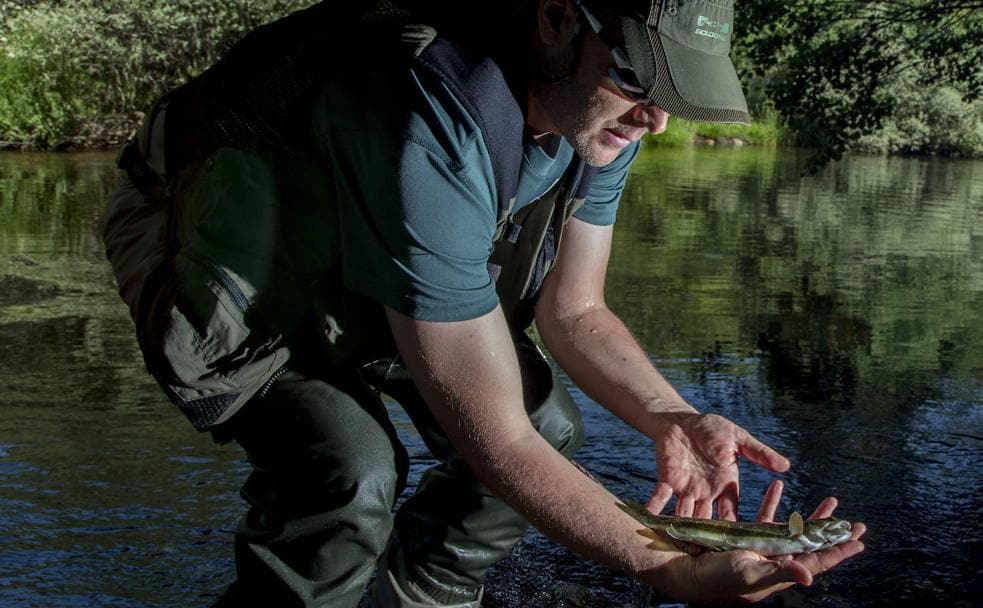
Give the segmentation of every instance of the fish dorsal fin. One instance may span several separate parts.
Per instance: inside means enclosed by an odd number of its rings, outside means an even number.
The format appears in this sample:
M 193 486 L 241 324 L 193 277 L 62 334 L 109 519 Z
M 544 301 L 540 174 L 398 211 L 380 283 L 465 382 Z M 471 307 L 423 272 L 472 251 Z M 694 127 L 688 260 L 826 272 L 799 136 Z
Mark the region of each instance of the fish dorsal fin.
M 793 537 L 801 535 L 804 529 L 804 524 L 802 516 L 797 512 L 793 512 L 789 520 L 788 525 L 789 535 Z

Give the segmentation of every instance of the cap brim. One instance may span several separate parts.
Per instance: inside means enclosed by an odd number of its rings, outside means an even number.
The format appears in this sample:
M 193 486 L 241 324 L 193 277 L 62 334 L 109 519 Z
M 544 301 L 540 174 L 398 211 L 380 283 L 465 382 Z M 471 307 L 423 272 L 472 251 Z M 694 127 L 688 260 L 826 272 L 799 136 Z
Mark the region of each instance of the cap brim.
M 729 43 L 723 44 L 718 41 L 703 41 L 690 35 L 689 45 L 679 42 L 680 35 L 661 25 L 657 28 L 633 19 L 623 18 L 622 24 L 629 57 L 641 83 L 647 87 L 647 96 L 658 106 L 669 113 L 689 120 L 720 123 L 751 124 L 747 103 L 734 67 L 728 55 Z

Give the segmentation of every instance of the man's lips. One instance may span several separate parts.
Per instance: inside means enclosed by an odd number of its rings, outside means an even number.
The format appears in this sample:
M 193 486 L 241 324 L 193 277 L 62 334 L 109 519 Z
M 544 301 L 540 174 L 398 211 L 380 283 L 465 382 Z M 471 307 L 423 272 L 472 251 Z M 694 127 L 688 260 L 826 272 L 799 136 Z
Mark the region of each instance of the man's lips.
M 626 145 L 634 142 L 640 139 L 644 135 L 644 131 L 637 130 L 625 131 L 617 129 L 607 128 L 605 129 L 612 137 Z

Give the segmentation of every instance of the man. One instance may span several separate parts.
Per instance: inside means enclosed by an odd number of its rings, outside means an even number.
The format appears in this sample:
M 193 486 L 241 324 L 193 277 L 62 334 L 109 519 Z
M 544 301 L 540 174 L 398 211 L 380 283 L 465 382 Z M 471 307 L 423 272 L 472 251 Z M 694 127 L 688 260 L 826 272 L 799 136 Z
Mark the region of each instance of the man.
M 341 8 L 323 3 L 250 35 L 213 69 L 161 101 L 119 162 L 126 171 L 106 219 L 106 249 L 134 318 L 150 372 L 197 428 L 242 445 L 255 469 L 241 491 L 251 508 L 236 537 L 238 583 L 226 599 L 229 605 L 392 606 L 479 606 L 485 574 L 523 535 L 527 522 L 572 549 L 682 599 L 758 598 L 824 570 L 863 549 L 857 540 L 822 553 L 774 562 L 744 551 L 693 556 L 667 543 L 654 551 L 610 495 L 568 461 L 583 437 L 577 409 L 524 331 L 532 319 L 554 359 L 588 394 L 655 442 L 660 481 L 648 505 L 656 513 L 675 495 L 679 516 L 736 518 L 739 454 L 772 471 L 786 470 L 787 460 L 720 416 L 699 414 L 667 384 L 604 300 L 603 289 L 615 210 L 640 137 L 663 131 L 670 112 L 694 119 L 747 122 L 746 105 L 727 53 L 733 20 L 730 3 L 628 1 L 590 7 L 575 0 L 537 0 L 475 22 L 471 17 L 407 3 Z M 405 481 L 408 459 L 380 400 L 382 392 L 400 401 L 438 462 L 394 516 L 391 512 Z M 770 492 L 761 512 L 772 515 L 778 498 Z M 378 563 L 377 577 L 367 598 L 361 596 Z

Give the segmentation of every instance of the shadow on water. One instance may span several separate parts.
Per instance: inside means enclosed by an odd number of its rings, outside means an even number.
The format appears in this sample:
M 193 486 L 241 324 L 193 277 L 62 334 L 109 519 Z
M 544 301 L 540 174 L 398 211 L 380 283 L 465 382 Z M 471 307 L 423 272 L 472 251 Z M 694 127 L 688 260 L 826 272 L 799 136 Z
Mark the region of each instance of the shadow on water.
M 622 314 L 661 370 L 696 407 L 728 416 L 792 459 L 782 511 L 806 510 L 829 494 L 840 498 L 842 516 L 868 522 L 867 553 L 804 589 L 795 589 L 766 602 L 766 606 L 972 606 L 983 594 L 978 560 L 983 550 L 983 330 L 983 162 L 854 157 L 807 178 L 794 152 L 783 150 L 650 150 L 643 151 L 622 204 L 608 283 L 610 305 Z M 167 404 L 146 375 L 99 243 L 97 221 L 114 179 L 111 155 L 0 155 L 0 582 L 0 606 L 206 606 L 233 578 L 231 539 L 242 508 L 236 492 L 248 469 L 237 449 L 212 445 Z M 531 532 L 508 560 L 490 573 L 486 608 L 622 607 L 672 604 L 617 573 L 592 564 Z M 652 447 L 571 386 L 584 415 L 589 437 L 577 459 L 619 496 L 643 499 L 656 482 Z M 400 412 L 392 410 L 412 456 L 410 491 L 433 461 Z M 770 477 L 752 466 L 742 467 L 742 517 L 750 518 Z

